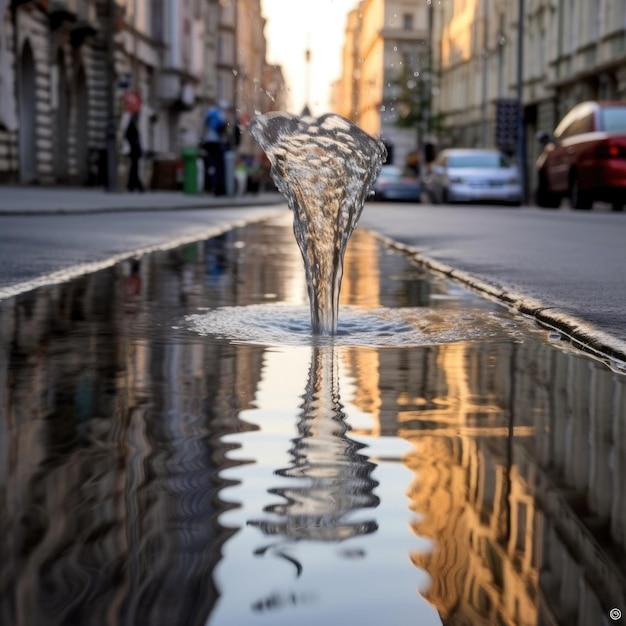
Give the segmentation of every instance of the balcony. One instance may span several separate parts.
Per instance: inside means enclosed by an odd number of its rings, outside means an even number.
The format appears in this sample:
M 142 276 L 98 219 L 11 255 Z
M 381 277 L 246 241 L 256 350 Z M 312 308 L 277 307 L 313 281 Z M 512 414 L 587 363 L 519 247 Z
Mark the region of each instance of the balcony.
M 87 37 L 96 34 L 96 10 L 95 3 L 90 0 L 51 0 L 48 4 L 48 16 L 52 30 L 56 30 L 63 27 L 68 27 L 70 31 L 71 42 L 74 47 L 80 46 Z

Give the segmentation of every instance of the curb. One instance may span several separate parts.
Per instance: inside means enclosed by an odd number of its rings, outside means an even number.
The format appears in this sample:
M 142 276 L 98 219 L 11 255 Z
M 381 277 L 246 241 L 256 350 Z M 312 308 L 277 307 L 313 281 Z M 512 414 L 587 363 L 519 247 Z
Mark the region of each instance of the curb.
M 286 203 L 282 198 L 261 199 L 257 198 L 229 204 L 211 204 L 201 203 L 190 205 L 177 205 L 152 207 L 148 206 L 126 207 L 98 207 L 87 209 L 79 209 L 57 208 L 47 210 L 39 209 L 0 209 L 0 217 L 28 217 L 85 215 L 115 213 L 146 213 L 187 211 L 235 209 L 241 208 L 277 206 Z
M 503 305 L 519 313 L 532 318 L 540 325 L 557 331 L 578 348 L 606 361 L 617 361 L 611 369 L 626 371 L 626 341 L 618 339 L 607 332 L 597 329 L 593 325 L 554 306 L 548 305 L 539 300 L 488 282 L 473 275 L 426 256 L 416 248 L 402 243 L 370 229 L 366 229 L 373 236 L 384 244 L 409 256 L 418 264 L 462 283 Z

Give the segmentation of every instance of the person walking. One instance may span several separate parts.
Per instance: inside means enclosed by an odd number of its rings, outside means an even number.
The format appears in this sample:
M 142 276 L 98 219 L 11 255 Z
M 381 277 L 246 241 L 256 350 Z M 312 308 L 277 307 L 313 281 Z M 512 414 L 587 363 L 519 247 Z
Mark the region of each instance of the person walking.
M 138 113 L 134 112 L 131 116 L 125 132 L 125 138 L 128 144 L 129 150 L 130 165 L 127 189 L 132 192 L 135 191 L 143 192 L 144 188 L 139 173 L 140 160 L 143 154 L 140 133 L 138 123 Z
M 218 106 L 212 106 L 208 110 L 205 116 L 204 123 L 204 136 L 203 147 L 205 151 L 205 190 L 219 196 L 225 194 L 225 173 L 224 150 L 223 140 L 226 127 L 226 120 L 222 109 Z

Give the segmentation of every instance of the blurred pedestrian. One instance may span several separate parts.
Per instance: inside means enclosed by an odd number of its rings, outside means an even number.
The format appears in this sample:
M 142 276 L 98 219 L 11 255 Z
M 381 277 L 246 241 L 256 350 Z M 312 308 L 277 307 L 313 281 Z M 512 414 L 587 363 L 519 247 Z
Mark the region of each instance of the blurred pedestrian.
M 237 188 L 237 195 L 242 196 L 246 193 L 247 189 L 248 183 L 249 168 L 245 158 L 243 155 L 239 155 L 236 160 L 235 167 L 235 176 Z
M 224 113 L 220 106 L 212 106 L 208 110 L 205 116 L 204 123 L 204 129 L 203 146 L 205 153 L 205 166 L 206 170 L 205 181 L 205 190 L 209 192 L 213 192 L 217 195 L 225 195 L 225 189 L 224 137 L 227 124 Z
M 138 113 L 134 112 L 131 116 L 125 132 L 125 138 L 128 144 L 129 151 L 130 165 L 127 189 L 132 192 L 135 191 L 144 192 L 144 187 L 141 181 L 139 173 L 140 161 L 143 154 L 141 140 L 140 132 L 138 124 Z
M 407 155 L 405 163 L 405 169 L 408 173 L 416 178 L 419 178 L 421 169 L 419 155 L 417 150 L 414 150 Z

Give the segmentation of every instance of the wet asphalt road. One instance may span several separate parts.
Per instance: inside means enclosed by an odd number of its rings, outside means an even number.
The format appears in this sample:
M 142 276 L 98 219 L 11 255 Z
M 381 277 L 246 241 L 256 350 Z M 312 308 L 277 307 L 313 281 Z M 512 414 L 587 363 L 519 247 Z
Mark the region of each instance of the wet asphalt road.
M 626 214 L 595 211 L 586 213 L 564 209 L 554 211 L 531 208 L 517 208 L 469 206 L 445 206 L 373 203 L 366 206 L 361 224 L 402 242 L 414 246 L 427 255 L 490 282 L 513 289 L 577 316 L 622 339 L 626 339 Z
M 160 212 L 151 213 L 145 212 L 107 213 L 88 215 L 13 216 L 0 216 L 0 288 L 26 281 L 74 265 L 103 260 L 115 255 L 147 246 L 162 244 L 171 239 L 190 236 L 208 229 L 233 222 L 272 214 L 279 210 L 275 207 L 260 207 Z
M 492 207 L 466 206 L 447 207 L 426 205 L 369 203 L 364 210 L 361 224 L 415 247 L 431 257 L 472 273 L 487 281 L 509 287 L 582 318 L 622 339 L 626 339 L 626 213 L 555 211 Z M 28 280 L 75 264 L 104 259 L 114 254 L 192 234 L 214 226 L 275 211 L 275 207 L 150 213 L 129 213 L 64 216 L 0 217 L 0 287 Z

